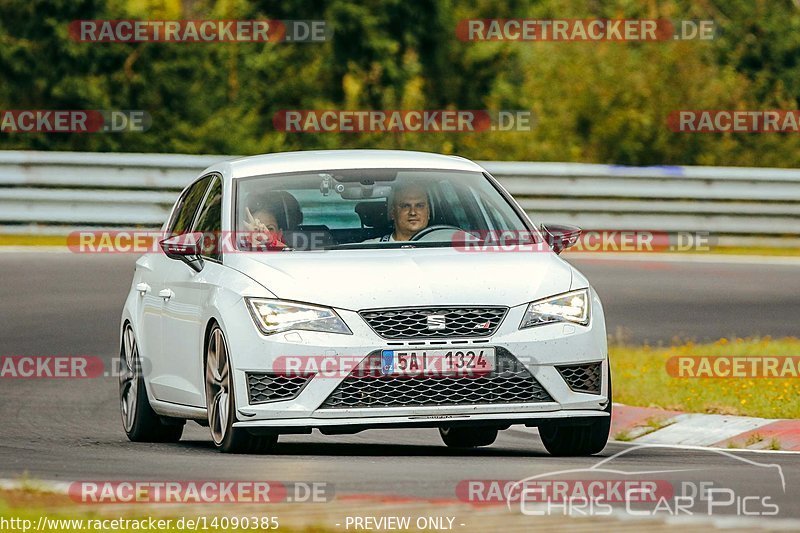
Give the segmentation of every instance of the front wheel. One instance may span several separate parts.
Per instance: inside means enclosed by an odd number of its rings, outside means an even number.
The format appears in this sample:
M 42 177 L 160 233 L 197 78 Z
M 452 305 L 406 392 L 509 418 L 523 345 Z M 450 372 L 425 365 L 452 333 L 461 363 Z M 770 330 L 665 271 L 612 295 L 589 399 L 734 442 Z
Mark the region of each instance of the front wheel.
M 228 347 L 224 333 L 218 325 L 214 325 L 209 334 L 206 356 L 205 388 L 209 427 L 215 448 L 225 453 L 265 453 L 272 449 L 277 442 L 277 435 L 256 436 L 249 433 L 246 429 L 234 427 L 236 409 L 231 368 Z
M 443 441 L 448 447 L 459 448 L 472 448 L 491 445 L 496 440 L 498 433 L 498 429 L 489 427 L 439 427 L 440 435 Z
M 144 380 L 142 374 L 142 367 L 135 336 L 130 324 L 126 324 L 123 330 L 122 343 L 120 354 L 120 374 L 119 378 L 120 404 L 123 426 L 127 436 L 132 442 L 176 442 L 180 440 L 184 429 L 185 421 L 177 419 L 170 419 L 168 424 L 154 412 L 148 400 Z
M 591 418 L 579 424 L 568 421 L 543 424 L 539 426 L 539 433 L 546 450 L 553 456 L 587 456 L 601 452 L 606 446 L 610 433 L 612 406 L 611 378 L 609 374 L 608 387 L 608 405 L 605 410 L 609 416 L 603 417 Z

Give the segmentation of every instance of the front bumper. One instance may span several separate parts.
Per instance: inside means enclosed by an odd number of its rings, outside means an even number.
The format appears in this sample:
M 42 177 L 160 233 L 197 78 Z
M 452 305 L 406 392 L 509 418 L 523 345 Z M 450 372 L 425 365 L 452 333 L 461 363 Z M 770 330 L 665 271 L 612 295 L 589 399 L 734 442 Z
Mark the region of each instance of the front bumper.
M 475 423 L 490 425 L 524 424 L 530 426 L 536 426 L 543 421 L 583 418 L 608 417 L 608 413 L 603 410 L 578 410 L 542 411 L 537 413 L 523 412 L 510 413 L 506 412 L 500 413 L 476 412 L 472 414 L 447 414 L 439 412 L 435 414 L 404 416 L 390 415 L 353 418 L 349 417 L 337 418 L 309 418 L 262 420 L 247 420 L 234 423 L 234 427 L 249 428 L 266 428 L 291 430 L 300 428 L 305 429 L 317 428 L 323 431 L 349 428 L 360 429 L 394 427 L 427 427 Z
M 542 420 L 607 416 L 609 372 L 604 321 L 600 304 L 593 293 L 593 316 L 590 325 L 553 324 L 522 330 L 517 329 L 525 310 L 525 305 L 511 308 L 495 334 L 483 339 L 437 339 L 436 343 L 415 341 L 390 341 L 380 338 L 355 312 L 336 310 L 354 334 L 343 335 L 304 331 L 266 336 L 260 335 L 248 315 L 237 321 L 237 332 L 230 332 L 229 341 L 233 359 L 237 421 L 234 427 L 299 429 L 318 428 L 419 427 L 458 423 L 484 422 L 497 425 L 516 424 L 536 425 Z M 376 350 L 412 348 L 417 350 L 468 347 L 491 346 L 511 353 L 530 373 L 549 395 L 548 401 L 513 403 L 351 408 L 322 407 L 346 377 L 346 373 L 333 377 L 328 375 L 312 377 L 293 399 L 251 403 L 246 374 L 277 370 L 283 357 L 334 357 L 365 358 Z M 601 366 L 602 384 L 599 395 L 571 390 L 557 366 L 598 362 Z

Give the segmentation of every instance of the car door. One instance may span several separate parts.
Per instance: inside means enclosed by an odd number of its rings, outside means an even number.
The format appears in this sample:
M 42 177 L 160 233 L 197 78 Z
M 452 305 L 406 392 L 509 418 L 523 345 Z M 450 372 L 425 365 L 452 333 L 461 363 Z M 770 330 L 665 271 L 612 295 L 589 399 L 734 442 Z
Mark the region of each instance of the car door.
M 162 317 L 162 351 L 165 355 L 165 367 L 172 377 L 172 387 L 166 391 L 165 400 L 186 405 L 204 407 L 204 372 L 203 355 L 205 331 L 205 306 L 216 287 L 207 281 L 209 277 L 214 278 L 215 270 L 223 267 L 220 263 L 221 255 L 215 245 L 216 239 L 207 238 L 203 240 L 212 247 L 203 251 L 202 255 L 204 263 L 202 270 L 197 272 L 181 261 L 172 261 L 165 271 L 164 290 L 170 294 L 165 300 Z M 221 231 L 222 185 L 220 177 L 214 176 L 190 231 L 219 235 Z
M 160 253 L 148 253 L 139 258 L 136 263 L 133 284 L 139 301 L 136 307 L 135 325 L 135 331 L 138 341 L 139 355 L 143 370 L 149 378 L 152 378 L 152 360 L 160 354 L 161 320 L 162 301 L 158 296 L 161 281 L 158 270 Z
M 170 334 L 165 327 L 165 317 L 172 292 L 166 289 L 165 282 L 176 268 L 191 269 L 181 261 L 168 258 L 163 252 L 149 254 L 149 268 L 153 271 L 150 275 L 149 292 L 158 307 L 152 310 L 145 319 L 149 329 L 159 332 L 148 344 L 150 352 L 149 357 L 150 386 L 155 399 L 179 403 L 176 399 L 187 399 L 183 391 L 187 389 L 186 380 L 181 372 L 177 372 L 173 354 L 164 349 L 164 336 Z M 211 181 L 213 176 L 204 176 L 185 189 L 174 210 L 166 232 L 165 238 L 189 232 Z

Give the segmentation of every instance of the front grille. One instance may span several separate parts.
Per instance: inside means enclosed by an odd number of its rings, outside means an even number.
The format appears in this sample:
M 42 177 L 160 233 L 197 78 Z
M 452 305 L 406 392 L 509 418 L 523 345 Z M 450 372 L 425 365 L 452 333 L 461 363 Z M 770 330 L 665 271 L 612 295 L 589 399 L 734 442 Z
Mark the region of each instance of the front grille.
M 249 404 L 256 404 L 269 402 L 289 400 L 295 398 L 307 383 L 311 379 L 312 375 L 299 376 L 288 376 L 272 373 L 246 373 L 249 397 Z
M 601 390 L 602 372 L 601 362 L 578 365 L 562 366 L 556 367 L 559 372 L 570 388 L 575 392 L 582 392 L 596 394 L 600 394 Z
M 504 307 L 428 307 L 426 308 L 404 308 L 369 310 L 361 311 L 360 315 L 377 334 L 386 339 L 430 338 L 487 336 L 493 334 L 501 322 L 508 309 Z M 428 317 L 432 315 L 444 316 L 444 328 L 431 330 Z
M 320 408 L 422 407 L 428 406 L 488 405 L 512 403 L 547 402 L 554 401 L 547 392 L 524 366 L 505 349 L 496 348 L 497 369 L 492 374 L 477 376 L 440 376 L 434 377 L 386 376 L 380 375 L 381 352 L 373 352 L 355 369 L 351 372 L 325 401 Z

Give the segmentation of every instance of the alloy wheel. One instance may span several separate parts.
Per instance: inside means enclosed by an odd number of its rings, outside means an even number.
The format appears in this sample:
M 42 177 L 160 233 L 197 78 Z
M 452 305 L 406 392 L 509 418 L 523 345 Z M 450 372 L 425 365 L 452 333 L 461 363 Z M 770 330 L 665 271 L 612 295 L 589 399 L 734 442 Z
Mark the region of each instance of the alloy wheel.
M 138 357 L 138 349 L 132 328 L 128 324 L 124 330 L 121 354 L 119 383 L 120 387 L 120 405 L 123 424 L 125 431 L 129 433 L 132 431 L 136 418 L 139 383 L 140 375 Z
M 222 331 L 217 326 L 212 333 L 208 345 L 206 364 L 206 393 L 209 425 L 214 443 L 220 446 L 226 435 L 230 413 L 229 408 L 229 396 L 231 392 L 227 345 Z

